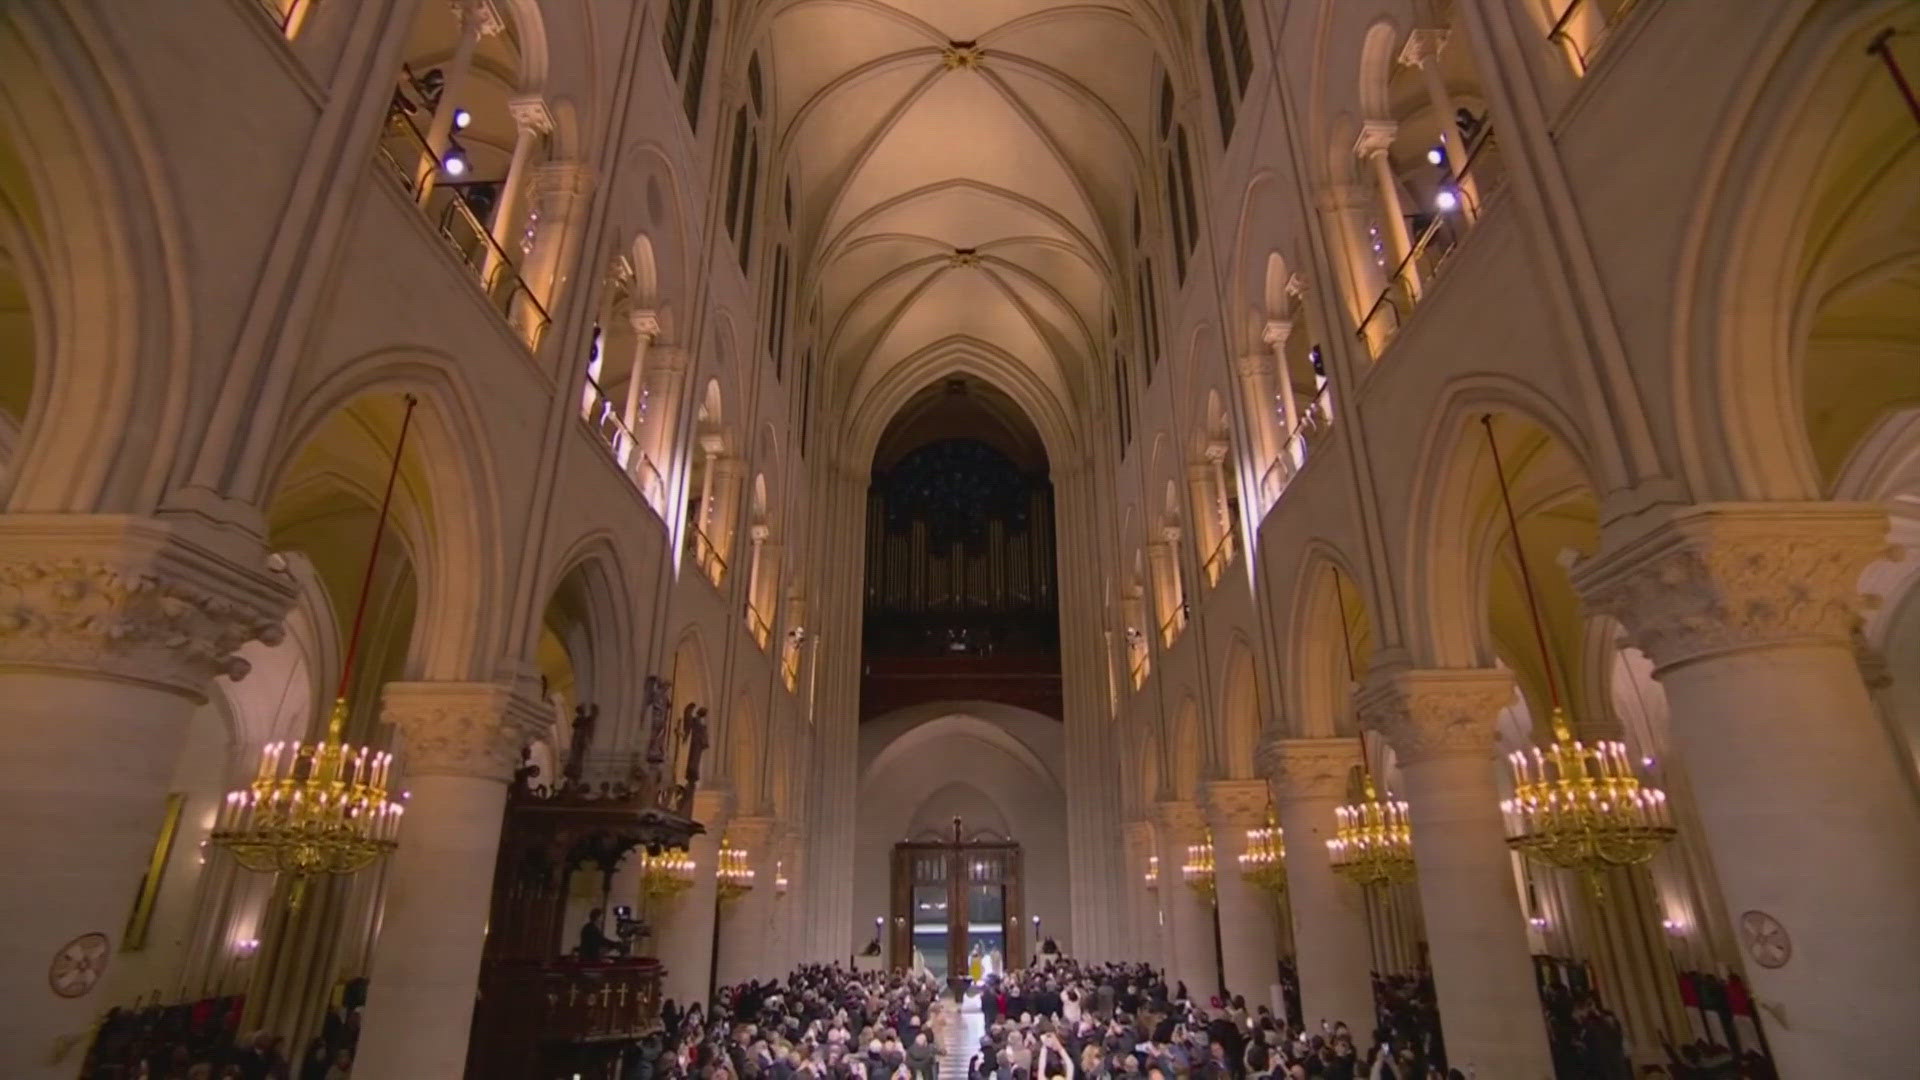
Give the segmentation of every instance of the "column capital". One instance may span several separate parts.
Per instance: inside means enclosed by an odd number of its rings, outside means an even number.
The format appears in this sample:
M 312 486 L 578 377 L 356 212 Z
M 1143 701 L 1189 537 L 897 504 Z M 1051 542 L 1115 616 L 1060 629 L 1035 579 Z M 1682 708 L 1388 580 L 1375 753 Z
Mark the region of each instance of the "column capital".
M 1276 369 L 1272 354 L 1264 352 L 1259 352 L 1241 357 L 1236 360 L 1236 371 L 1242 378 L 1263 379 L 1271 376 Z
M 555 161 L 540 165 L 535 171 L 533 178 L 533 193 L 538 198 L 582 198 L 591 191 L 596 178 L 594 170 L 585 164 L 577 161 Z
M 253 639 L 276 645 L 284 636 L 281 621 L 297 592 L 283 560 L 248 540 L 240 542 L 161 519 L 127 515 L 13 514 L 0 517 L 0 665 L 101 674 L 160 686 L 199 702 L 206 700 L 208 684 L 215 676 L 242 679 L 251 667 L 236 651 Z
M 1187 800 L 1166 800 L 1154 804 L 1155 819 L 1166 832 L 1168 841 L 1176 843 L 1198 842 L 1206 828 L 1207 822 L 1200 808 L 1195 802 Z
M 1266 823 L 1269 801 L 1268 787 L 1265 781 L 1257 779 L 1215 780 L 1203 785 L 1204 813 L 1216 836 L 1232 831 L 1258 828 Z
M 1274 785 L 1276 802 L 1293 798 L 1346 799 L 1351 769 L 1361 763 L 1358 739 L 1352 738 L 1317 738 L 1313 739 L 1269 739 L 1258 750 L 1259 765 Z
M 692 804 L 691 815 L 694 820 L 704 825 L 717 842 L 729 823 L 735 804 L 734 794 L 729 787 L 718 785 L 711 786 L 703 785 L 696 790 Z
M 1438 60 L 1449 36 L 1447 30 L 1440 28 L 1418 28 L 1411 32 L 1398 57 L 1399 64 L 1411 67 L 1419 67 L 1429 62 Z
M 1359 696 L 1359 710 L 1366 725 L 1384 733 L 1404 766 L 1458 756 L 1493 757 L 1498 714 L 1513 699 L 1514 685 L 1511 673 L 1501 669 L 1405 669 L 1380 673 L 1370 678 Z
M 1356 155 L 1364 159 L 1370 158 L 1377 154 L 1384 154 L 1391 146 L 1397 134 L 1398 124 L 1393 121 L 1369 120 L 1362 123 L 1354 148 Z
M 555 124 L 550 110 L 544 98 L 537 94 L 514 96 L 508 100 L 508 108 L 515 122 L 517 131 L 538 135 L 546 135 L 553 131 Z
M 1859 579 L 1863 569 L 1878 559 L 1899 557 L 1887 541 L 1887 516 L 1877 504 L 1824 503 L 1708 504 L 1679 509 L 1630 536 L 1605 538 L 1600 553 L 1575 564 L 1570 574 L 1588 609 L 1616 618 L 1627 630 L 1629 640 L 1660 668 L 1725 652 L 1772 645 L 1821 643 L 1847 646 L 1860 609 Z
M 1172 554 L 1170 549 L 1178 545 L 1181 535 L 1181 526 L 1169 524 L 1161 526 L 1159 530 L 1160 539 L 1157 544 L 1168 550 L 1166 554 Z
M 1231 448 L 1225 440 L 1215 440 L 1208 443 L 1203 449 L 1203 455 L 1208 466 L 1215 466 L 1224 462 Z
M 1262 342 L 1276 348 L 1284 346 L 1293 331 L 1293 324 L 1291 320 L 1281 319 L 1273 319 L 1265 323 L 1262 332 Z
M 1348 182 L 1322 185 L 1315 191 L 1315 203 L 1318 210 L 1330 213 L 1369 209 L 1371 205 L 1366 189 L 1360 184 Z
M 734 817 L 726 825 L 726 838 L 736 846 L 747 850 L 752 857 L 758 857 L 767 853 L 775 830 L 776 822 L 773 817 L 761 815 Z
M 770 526 L 762 523 L 757 523 L 749 526 L 749 538 L 756 544 L 764 545 L 772 536 Z
M 661 333 L 661 324 L 656 312 L 649 309 L 631 310 L 628 314 L 629 324 L 634 333 L 649 343 Z
M 512 777 L 525 745 L 548 734 L 553 716 L 545 705 L 512 684 L 492 682 L 423 681 L 387 683 L 382 692 L 382 720 L 397 728 L 404 751 L 403 765 L 406 776 L 451 776 L 505 782 Z
M 643 377 L 649 380 L 663 381 L 667 378 L 683 375 L 690 368 L 690 358 L 684 347 L 656 344 L 650 345 Z
M 456 20 L 464 31 L 470 29 L 480 38 L 505 32 L 506 24 L 491 0 L 452 0 L 451 5 Z
M 1123 838 L 1128 845 L 1137 845 L 1143 849 L 1150 850 L 1152 845 L 1154 823 L 1150 820 L 1145 818 L 1124 822 L 1123 827 Z

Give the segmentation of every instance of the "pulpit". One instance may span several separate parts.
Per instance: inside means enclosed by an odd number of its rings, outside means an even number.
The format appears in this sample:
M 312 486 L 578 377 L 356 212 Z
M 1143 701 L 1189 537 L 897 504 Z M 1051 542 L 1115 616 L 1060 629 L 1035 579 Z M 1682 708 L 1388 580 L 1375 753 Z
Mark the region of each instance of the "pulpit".
M 673 791 L 661 790 L 638 770 L 632 782 L 591 784 L 581 781 L 575 768 L 554 788 L 533 784 L 537 769 L 523 767 L 510 789 L 493 883 L 489 923 L 465 1076 L 479 1080 L 617 1080 L 623 1056 L 658 1025 L 662 965 L 648 954 L 646 927 L 635 920 L 621 924 L 612 938 L 628 954 L 586 959 L 572 952 L 566 907 L 575 873 L 599 874 L 603 896 L 610 891 L 613 874 L 625 858 L 686 846 L 704 827 L 685 816 Z

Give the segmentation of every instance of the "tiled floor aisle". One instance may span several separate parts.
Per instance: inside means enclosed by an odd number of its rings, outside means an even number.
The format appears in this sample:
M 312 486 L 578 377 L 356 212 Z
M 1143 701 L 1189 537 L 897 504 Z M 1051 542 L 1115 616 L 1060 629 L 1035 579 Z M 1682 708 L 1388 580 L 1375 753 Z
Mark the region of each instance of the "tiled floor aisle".
M 958 1006 L 958 1016 L 954 1019 L 952 1011 L 956 1006 L 950 1001 L 944 1003 L 950 1018 L 943 1036 L 944 1056 L 941 1060 L 940 1080 L 966 1080 L 969 1060 L 979 1047 L 979 1042 L 986 1029 L 978 993 L 969 993 Z

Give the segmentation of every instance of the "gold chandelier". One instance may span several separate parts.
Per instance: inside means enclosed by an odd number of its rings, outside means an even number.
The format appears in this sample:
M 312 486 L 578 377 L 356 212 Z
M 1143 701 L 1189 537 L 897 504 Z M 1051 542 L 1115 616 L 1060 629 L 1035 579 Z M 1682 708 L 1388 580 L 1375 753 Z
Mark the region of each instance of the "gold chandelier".
M 1367 755 L 1366 733 L 1362 727 L 1359 738 L 1363 786 L 1361 801 L 1336 807 L 1336 835 L 1326 841 L 1332 869 L 1362 887 L 1391 885 L 1411 880 L 1416 872 L 1407 802 L 1378 795 Z M 1338 570 L 1332 572 L 1349 681 L 1355 681 L 1354 652 Z
M 718 854 L 716 878 L 719 898 L 723 901 L 737 899 L 753 889 L 756 873 L 749 864 L 749 854 L 745 849 L 734 847 L 723 842 Z
M 387 796 L 392 754 L 344 742 L 350 687 L 359 640 L 403 451 L 417 400 L 409 393 L 391 463 L 325 737 L 320 743 L 276 742 L 264 746 L 255 778 L 247 787 L 229 792 L 219 811 L 209 841 L 228 850 L 242 867 L 253 872 L 287 874 L 291 879 L 288 906 L 298 908 L 310 878 L 322 875 L 347 876 L 358 872 L 395 849 L 403 806 Z
M 656 853 L 642 851 L 640 884 L 643 895 L 658 899 L 670 898 L 692 887 L 696 864 L 685 849 L 667 849 Z
M 1389 885 L 1412 880 L 1415 870 L 1407 802 L 1378 796 L 1370 770 L 1363 773 L 1363 796 L 1361 801 L 1336 807 L 1336 835 L 1326 841 L 1330 860 L 1335 871 L 1362 886 Z
M 1182 866 L 1183 878 L 1188 887 L 1210 901 L 1214 898 L 1216 889 L 1214 853 L 1210 835 L 1200 843 L 1188 845 L 1186 862 Z
M 1574 739 L 1560 702 L 1558 685 L 1495 436 L 1490 415 L 1482 416 L 1551 701 L 1552 745 L 1510 754 L 1516 795 L 1501 802 L 1509 846 L 1547 865 L 1581 871 L 1597 896 L 1605 869 L 1645 863 L 1676 835 L 1664 791 L 1639 781 L 1623 742 L 1605 740 L 1590 744 Z
M 1286 886 L 1284 837 L 1269 808 L 1265 825 L 1246 830 L 1246 847 L 1238 857 L 1243 880 L 1276 896 L 1284 894 Z

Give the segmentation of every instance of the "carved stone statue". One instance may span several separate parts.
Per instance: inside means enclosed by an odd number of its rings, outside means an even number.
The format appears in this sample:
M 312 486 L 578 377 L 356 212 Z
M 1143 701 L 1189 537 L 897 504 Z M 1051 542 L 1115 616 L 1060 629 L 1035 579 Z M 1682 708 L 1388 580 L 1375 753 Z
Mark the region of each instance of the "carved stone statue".
M 570 745 L 563 775 L 568 782 L 578 784 L 582 779 L 587 756 L 598 717 L 598 705 L 582 705 L 576 707 L 571 730 Z
M 684 777 L 686 789 L 690 792 L 697 787 L 700 776 L 701 761 L 709 744 L 707 708 L 690 702 L 682 717 L 682 736 L 687 742 L 687 753 Z
M 650 674 L 646 679 L 644 692 L 643 717 L 647 740 L 646 760 L 653 766 L 663 766 L 667 759 L 666 753 L 667 741 L 672 729 L 671 716 L 672 682 Z

